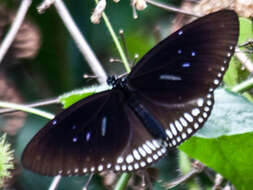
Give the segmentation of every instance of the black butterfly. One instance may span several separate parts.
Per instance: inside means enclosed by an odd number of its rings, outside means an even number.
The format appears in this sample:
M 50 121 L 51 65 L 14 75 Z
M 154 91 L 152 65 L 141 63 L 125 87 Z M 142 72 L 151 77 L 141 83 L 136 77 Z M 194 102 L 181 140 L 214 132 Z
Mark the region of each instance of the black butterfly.
M 23 152 L 22 161 L 24 167 L 38 173 L 51 176 L 60 175 L 64 176 L 98 172 L 106 170 L 123 171 L 131 171 L 143 168 L 157 161 L 165 155 L 168 147 L 175 147 L 191 136 L 195 132 L 202 127 L 210 114 L 214 102 L 213 91 L 221 82 L 237 43 L 239 30 L 238 16 L 234 11 L 223 10 L 203 17 L 185 26 L 162 41 L 147 53 L 136 65 L 128 76 L 119 78 L 109 77 L 108 82 L 113 88 L 110 90 L 95 94 L 76 103 L 59 114 L 52 120 L 32 139 Z

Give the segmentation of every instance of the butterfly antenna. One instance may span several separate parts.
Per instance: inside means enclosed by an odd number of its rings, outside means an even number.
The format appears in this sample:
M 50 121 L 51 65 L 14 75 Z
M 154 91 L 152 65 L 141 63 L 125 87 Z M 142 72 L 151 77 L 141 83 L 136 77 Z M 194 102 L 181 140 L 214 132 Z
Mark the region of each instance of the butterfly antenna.
M 138 61 L 136 60 L 140 57 L 138 56 L 140 55 L 136 54 L 135 53 L 134 58 L 132 62 L 133 67 L 136 63 Z
M 88 81 L 90 81 L 94 79 L 97 79 L 98 77 L 94 75 L 84 74 L 83 77 L 85 79 Z
M 129 53 L 127 52 L 129 52 L 127 48 L 126 42 L 124 34 L 124 30 L 122 28 L 121 30 L 120 28 L 119 33 L 121 37 L 121 40 L 123 45 L 124 51 L 126 55 L 128 63 L 130 63 Z
M 88 179 L 86 183 L 82 189 L 83 190 L 87 190 L 90 182 L 91 182 L 92 179 L 94 175 L 94 173 L 90 174 Z
M 110 58 L 109 61 L 111 63 L 123 63 L 121 59 L 115 58 Z

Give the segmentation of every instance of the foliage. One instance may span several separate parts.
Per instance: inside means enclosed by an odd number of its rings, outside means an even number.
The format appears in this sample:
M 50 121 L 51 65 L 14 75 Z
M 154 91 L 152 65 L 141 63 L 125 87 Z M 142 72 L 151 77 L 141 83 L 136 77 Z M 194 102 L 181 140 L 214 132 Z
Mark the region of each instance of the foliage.
M 11 145 L 10 144 L 6 142 L 6 135 L 4 135 L 0 137 L 0 188 L 3 184 L 4 180 L 5 179 L 9 177 L 10 177 L 10 170 L 13 169 L 13 164 L 12 162 L 14 158 L 13 157 L 13 152 L 10 148 Z

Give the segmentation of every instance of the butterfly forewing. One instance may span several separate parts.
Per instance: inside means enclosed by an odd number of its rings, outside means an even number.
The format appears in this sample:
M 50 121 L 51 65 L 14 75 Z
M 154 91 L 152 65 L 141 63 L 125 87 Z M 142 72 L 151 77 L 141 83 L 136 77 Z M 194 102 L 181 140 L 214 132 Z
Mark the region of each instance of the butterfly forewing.
M 239 28 L 238 18 L 235 11 L 223 10 L 201 18 L 177 31 L 161 42 L 145 55 L 133 69 L 128 78 L 129 86 L 135 90 L 139 97 L 139 100 L 162 123 L 171 141 L 171 147 L 180 144 L 183 140 L 188 138 L 193 132 L 200 128 L 209 115 L 213 104 L 213 90 L 219 85 L 226 70 L 231 57 L 237 44 Z

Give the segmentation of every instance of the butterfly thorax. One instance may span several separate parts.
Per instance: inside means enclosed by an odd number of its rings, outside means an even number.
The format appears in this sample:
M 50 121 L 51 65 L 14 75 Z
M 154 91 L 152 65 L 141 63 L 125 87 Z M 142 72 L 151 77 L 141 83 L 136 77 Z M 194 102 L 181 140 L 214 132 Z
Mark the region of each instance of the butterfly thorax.
M 154 138 L 159 139 L 165 140 L 168 138 L 167 137 L 163 128 L 161 124 L 150 112 L 145 106 L 140 103 L 138 96 L 135 92 L 128 87 L 127 82 L 127 77 L 122 77 L 117 79 L 115 76 L 109 76 L 107 80 L 108 85 L 112 86 L 114 90 L 115 89 L 118 89 L 125 95 L 128 106 L 133 110 L 144 125 L 146 129 L 150 132 Z

